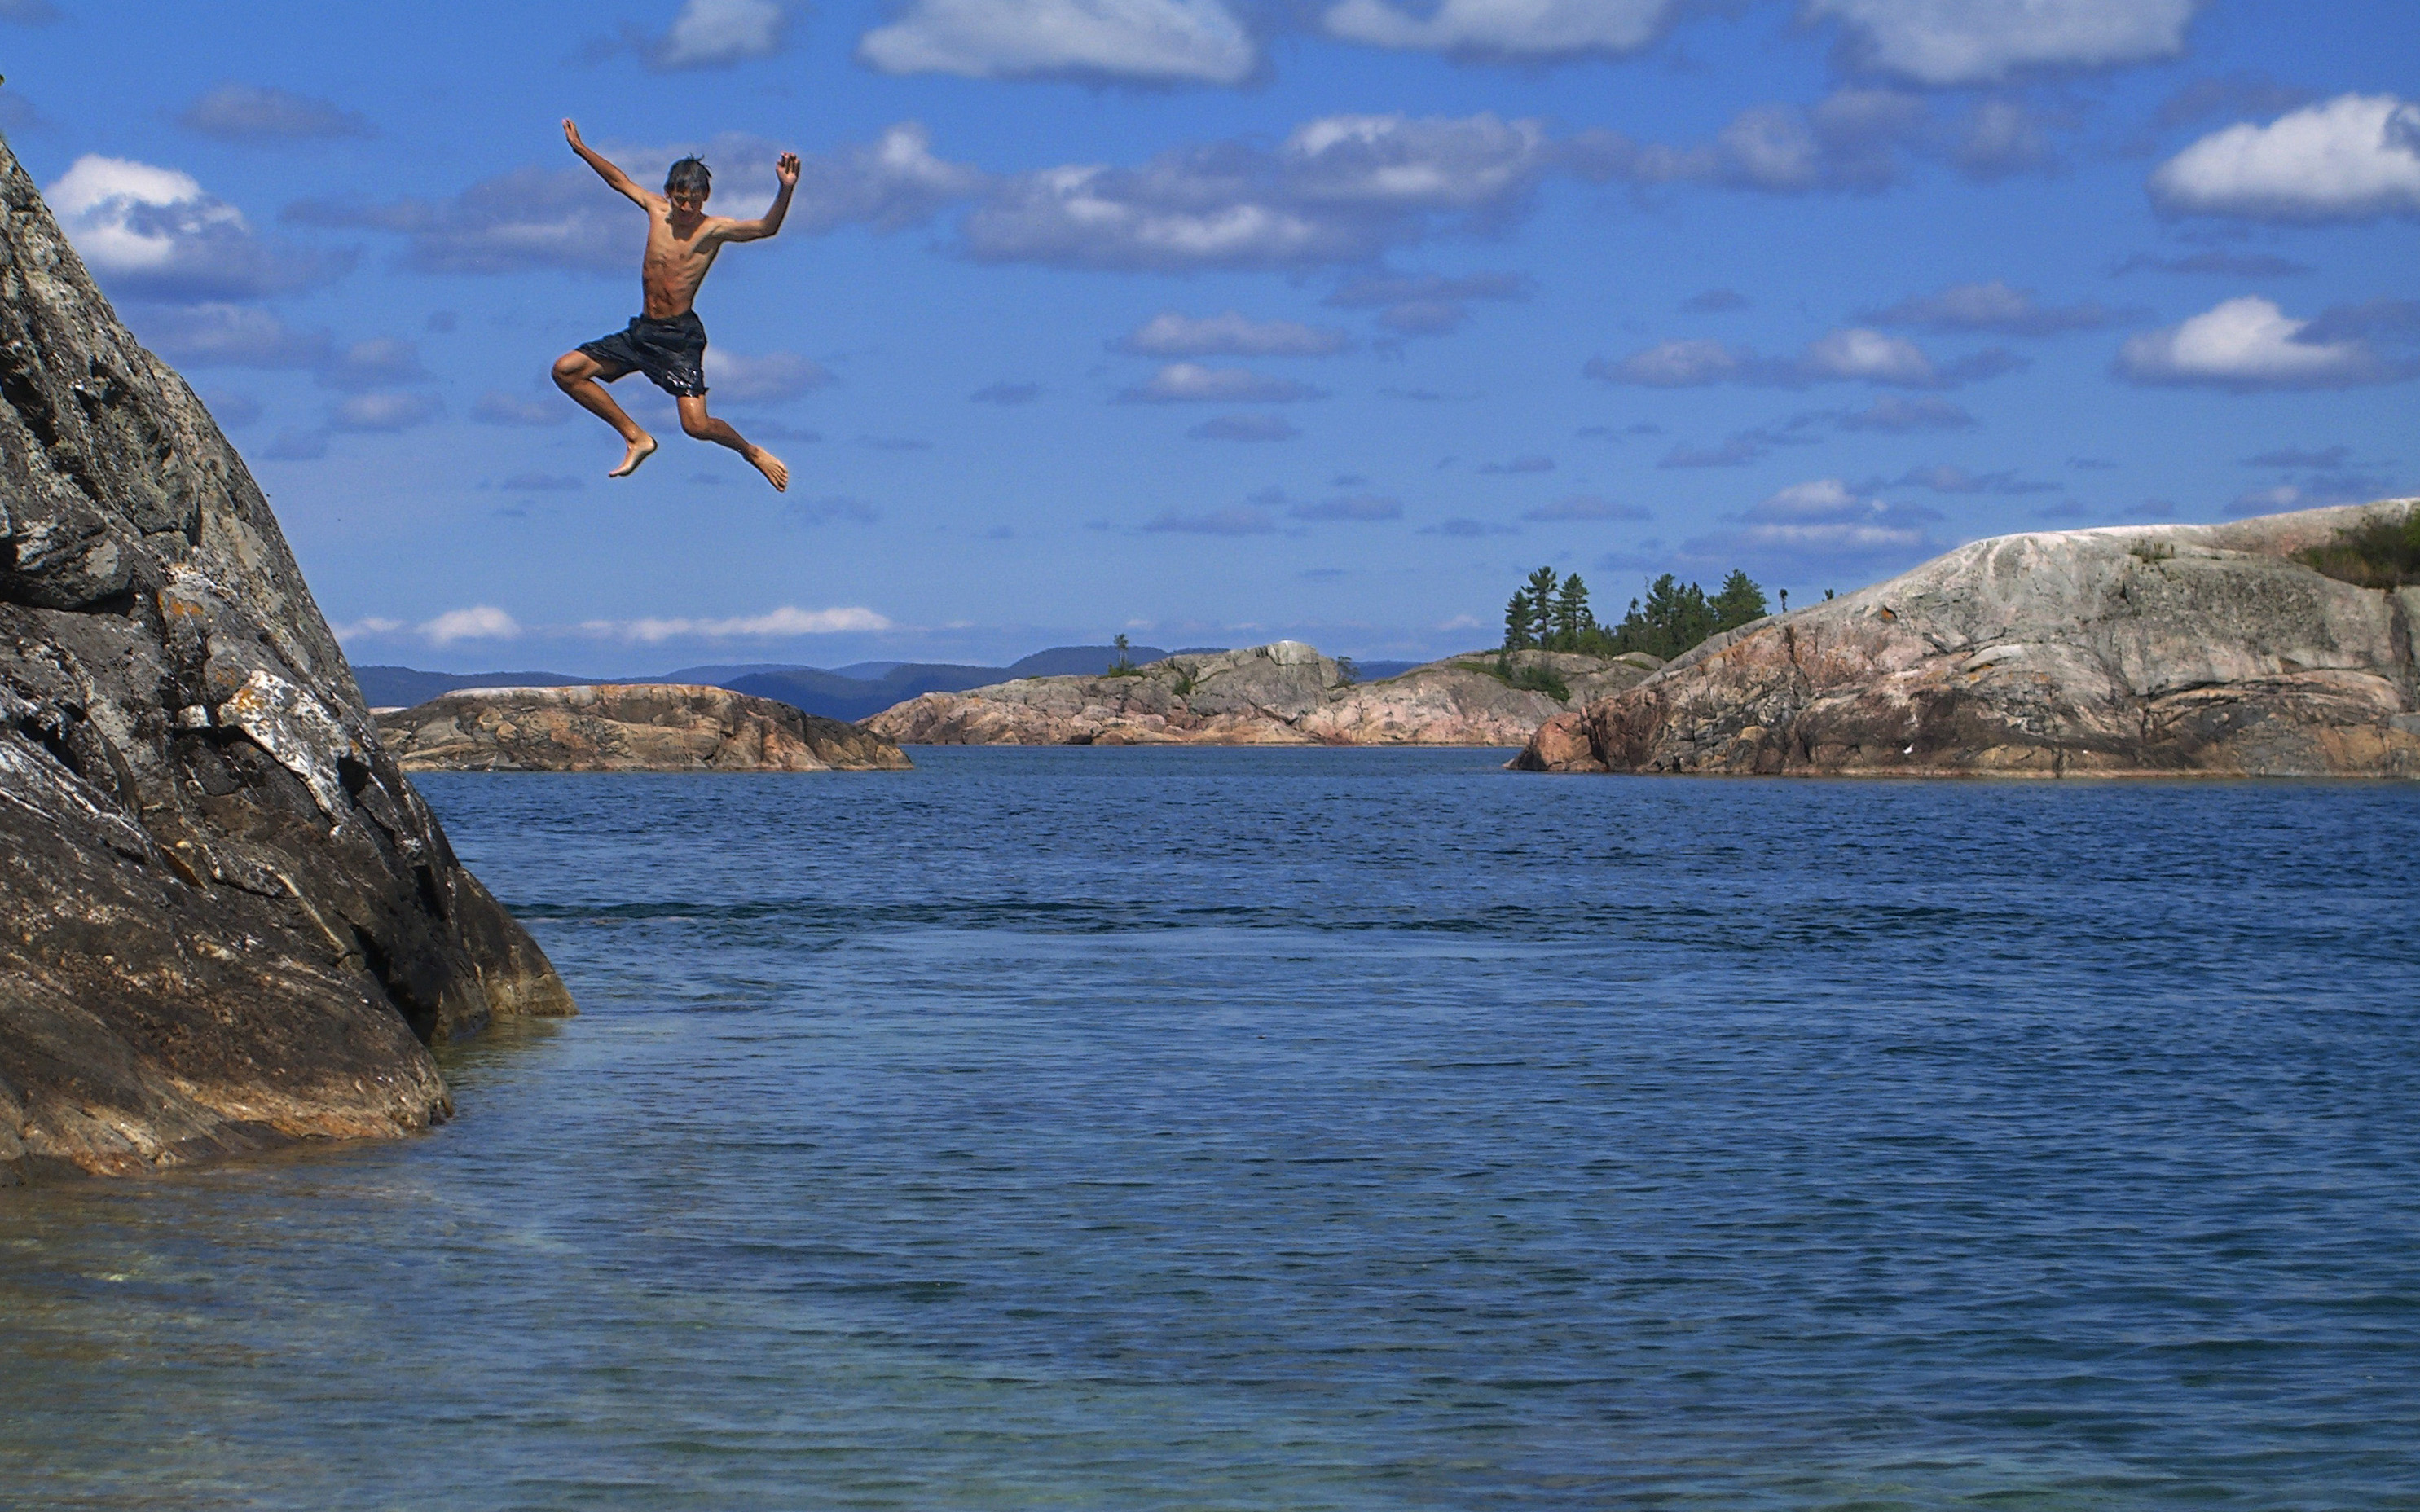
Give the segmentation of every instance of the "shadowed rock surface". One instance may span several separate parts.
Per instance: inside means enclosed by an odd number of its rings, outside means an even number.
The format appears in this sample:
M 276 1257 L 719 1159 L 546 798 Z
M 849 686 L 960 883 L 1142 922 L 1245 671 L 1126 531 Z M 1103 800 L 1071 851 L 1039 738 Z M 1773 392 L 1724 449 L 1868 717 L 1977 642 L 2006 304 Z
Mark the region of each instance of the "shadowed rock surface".
M 1210 656 L 1175 656 L 1137 669 L 1137 675 L 1030 678 L 956 693 L 928 693 L 866 719 L 863 727 L 903 744 L 1519 745 L 1544 721 L 1568 706 L 1546 693 L 1510 686 L 1488 670 L 1497 663 L 1493 652 L 1435 662 L 1380 682 L 1348 685 L 1336 662 L 1301 641 L 1280 642 Z M 1617 659 L 1523 651 L 1509 658 L 1513 669 L 1544 668 L 1561 679 L 1577 701 L 1635 683 L 1657 664 L 1652 657 Z
M 2420 688 L 2412 651 L 2420 588 L 2358 586 L 2298 562 L 2364 528 L 2402 522 L 2415 506 L 2408 501 L 2299 512 L 2215 526 L 2132 527 L 2016 535 L 1971 544 L 1875 587 L 1715 638 L 1634 688 L 1544 723 L 1513 764 L 1530 770 L 1697 773 L 1851 773 L 2059 775 L 2420 776 Z
M 911 764 L 895 744 L 850 724 L 806 714 L 789 704 L 706 686 L 640 684 L 462 689 L 409 709 L 380 713 L 378 722 L 384 742 L 405 770 L 585 771 L 858 771 L 908 769 Z
M 397 1135 L 445 1115 L 448 1097 L 426 1042 L 473 1033 L 494 1013 L 571 1013 L 571 999 L 534 942 L 456 860 L 435 818 L 381 748 L 349 671 L 248 471 L 182 379 L 135 343 L 97 291 L 13 155 L 0 149 L 0 1185 L 48 1172 L 120 1173 L 297 1137 Z

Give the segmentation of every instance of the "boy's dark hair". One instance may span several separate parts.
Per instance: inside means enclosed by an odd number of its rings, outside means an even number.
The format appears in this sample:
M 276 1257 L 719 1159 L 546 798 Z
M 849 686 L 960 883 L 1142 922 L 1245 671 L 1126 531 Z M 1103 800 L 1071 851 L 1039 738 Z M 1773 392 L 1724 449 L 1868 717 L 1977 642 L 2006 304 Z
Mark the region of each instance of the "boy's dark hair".
M 667 175 L 664 191 L 667 194 L 682 193 L 705 195 L 710 193 L 710 171 L 702 161 L 692 156 L 681 159 L 672 164 Z

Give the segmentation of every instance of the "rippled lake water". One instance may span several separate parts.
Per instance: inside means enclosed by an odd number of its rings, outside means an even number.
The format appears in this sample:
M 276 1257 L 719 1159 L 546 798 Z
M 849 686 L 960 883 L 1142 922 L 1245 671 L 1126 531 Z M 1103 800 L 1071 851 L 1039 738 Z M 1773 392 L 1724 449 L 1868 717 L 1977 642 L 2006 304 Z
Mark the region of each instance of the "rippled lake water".
M 0 1193 L 0 1504 L 23 1507 L 780 1508 L 2420 1507 L 2420 786 L 1696 781 L 1515 777 L 1490 751 L 929 750 L 912 774 L 700 778 L 453 776 L 424 779 L 459 850 L 552 953 L 584 1016 L 505 1029 L 446 1058 L 460 1117 L 404 1144 L 305 1150 L 147 1180 Z

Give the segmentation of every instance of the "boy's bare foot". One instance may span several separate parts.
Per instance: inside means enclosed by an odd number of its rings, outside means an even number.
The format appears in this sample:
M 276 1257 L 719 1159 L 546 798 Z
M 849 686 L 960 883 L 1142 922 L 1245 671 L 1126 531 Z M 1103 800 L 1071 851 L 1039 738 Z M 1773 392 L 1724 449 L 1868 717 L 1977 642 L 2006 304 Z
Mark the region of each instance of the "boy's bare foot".
M 628 442 L 626 455 L 622 462 L 609 472 L 609 477 L 619 478 L 630 475 L 657 450 L 658 444 L 652 436 L 643 434 L 641 437 Z
M 782 460 L 761 447 L 752 447 L 746 456 L 778 491 L 786 491 L 789 475 L 786 466 Z

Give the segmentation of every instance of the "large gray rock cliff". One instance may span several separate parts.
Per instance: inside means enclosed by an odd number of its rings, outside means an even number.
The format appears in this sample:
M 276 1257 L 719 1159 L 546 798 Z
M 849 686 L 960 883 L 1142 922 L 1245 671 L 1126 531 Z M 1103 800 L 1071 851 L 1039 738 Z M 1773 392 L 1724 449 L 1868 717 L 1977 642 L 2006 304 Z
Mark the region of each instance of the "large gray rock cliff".
M 2420 676 L 2412 654 L 2420 600 L 2404 563 L 2420 536 L 2413 501 L 2394 501 L 2197 526 L 2133 527 L 2031 533 L 1975 542 L 1875 587 L 1714 638 L 1635 687 L 1544 724 L 1514 764 L 1532 770 L 1694 773 L 1982 773 L 2014 775 L 2420 776 Z M 2345 542 L 2376 540 L 2398 563 L 2373 563 Z
M 425 1127 L 449 1107 L 428 1043 L 473 1032 L 496 1013 L 570 1013 L 570 997 L 533 941 L 456 859 L 436 820 L 389 756 L 258 487 L 188 386 L 121 327 L 12 155 L 0 145 L 0 1185 L 43 1172 L 125 1172 L 294 1137 L 387 1135 Z

